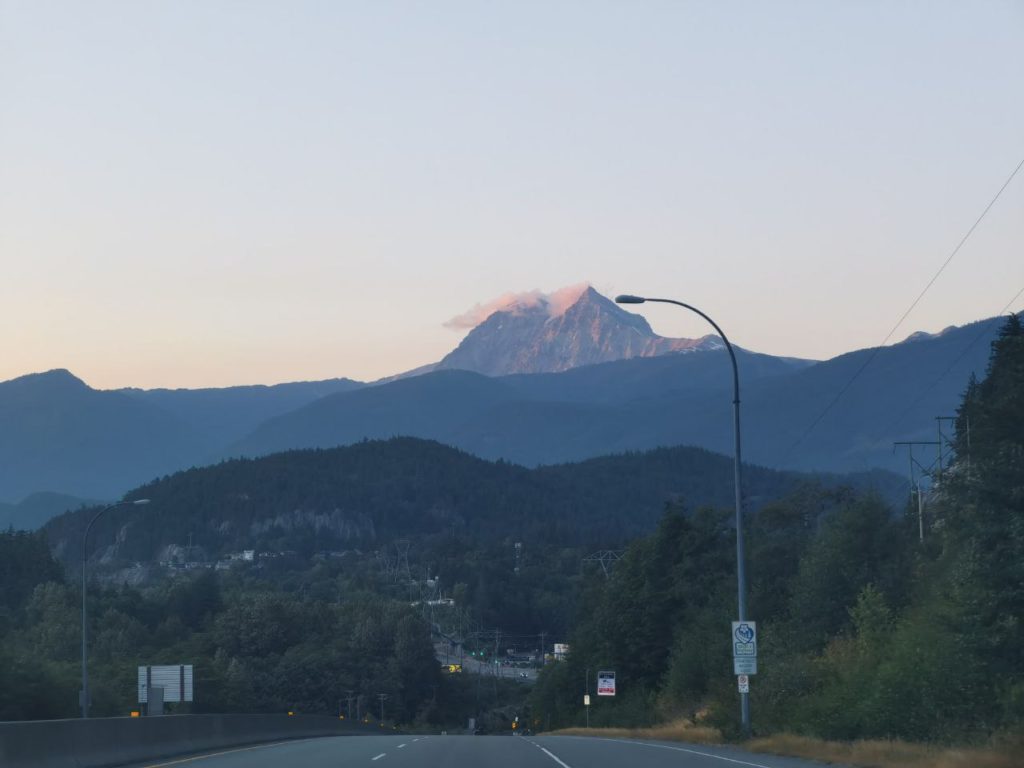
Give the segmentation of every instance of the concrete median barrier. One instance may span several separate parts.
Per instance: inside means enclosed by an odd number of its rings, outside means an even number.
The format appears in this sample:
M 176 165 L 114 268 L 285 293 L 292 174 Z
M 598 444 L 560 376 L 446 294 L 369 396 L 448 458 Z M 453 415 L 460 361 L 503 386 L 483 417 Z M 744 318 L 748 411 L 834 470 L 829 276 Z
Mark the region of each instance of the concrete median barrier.
M 360 732 L 360 726 L 325 716 L 251 715 L 180 715 L 146 718 L 102 718 L 0 723 L 0 765 L 4 768 L 108 768 L 179 755 L 281 740 L 334 735 L 352 735 Z

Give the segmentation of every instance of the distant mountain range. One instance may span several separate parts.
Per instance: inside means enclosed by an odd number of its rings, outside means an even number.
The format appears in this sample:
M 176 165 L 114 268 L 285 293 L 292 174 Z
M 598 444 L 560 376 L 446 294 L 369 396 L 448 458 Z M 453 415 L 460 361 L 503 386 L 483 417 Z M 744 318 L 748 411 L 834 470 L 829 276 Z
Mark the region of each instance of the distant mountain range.
M 474 318 L 472 328 L 458 348 L 426 372 L 370 384 L 344 379 L 276 385 L 193 390 L 94 390 L 64 369 L 0 382 L 0 500 L 14 501 L 37 491 L 55 491 L 90 498 L 116 498 L 127 489 L 171 472 L 240 455 L 255 456 L 290 449 L 334 446 L 401 435 L 434 439 L 488 459 L 500 458 L 530 466 L 580 460 L 616 452 L 684 444 L 732 453 L 730 367 L 719 339 L 679 340 L 655 336 L 643 318 L 625 311 L 588 287 L 507 302 Z M 877 350 L 860 350 L 818 363 L 740 351 L 745 459 L 770 467 L 847 472 L 879 467 L 903 471 L 905 459 L 892 454 L 895 439 L 936 439 L 936 417 L 951 414 L 971 372 L 982 374 L 999 322 L 986 321 L 933 334 L 915 334 L 906 342 Z M 871 363 L 809 434 L 808 429 L 870 356 Z
M 238 439 L 266 419 L 301 406 L 328 394 L 362 385 L 345 379 L 284 385 L 192 390 L 94 390 L 67 370 L 53 370 L 0 383 L 0 500 L 17 500 L 39 490 L 57 491 L 90 498 L 115 498 L 132 486 L 175 470 L 216 460 L 230 441 Z
M 583 367 L 561 373 L 489 377 L 465 371 L 441 371 L 328 397 L 268 421 L 233 446 L 226 454 L 255 456 L 293 448 L 334 446 L 363 439 L 407 435 L 439 440 L 485 458 L 502 458 L 527 465 L 575 461 L 603 454 L 680 444 L 701 446 L 725 454 L 732 453 L 731 370 L 725 350 L 697 354 L 639 358 Z M 893 455 L 893 440 L 936 440 L 936 417 L 952 415 L 971 372 L 983 373 L 998 324 L 986 323 L 951 330 L 939 337 L 873 350 L 860 350 L 815 365 L 737 350 L 741 374 L 744 456 L 749 461 L 771 467 L 838 472 L 861 471 L 877 467 L 903 472 L 907 457 Z M 826 414 L 825 409 L 870 357 L 872 362 Z M 807 434 L 809 426 L 825 412 L 819 423 Z
M 65 512 L 85 507 L 93 507 L 102 503 L 96 500 L 84 499 L 63 494 L 48 492 L 39 492 L 29 495 L 16 504 L 0 502 L 0 530 L 14 529 L 19 530 L 34 530 L 39 528 L 52 518 Z

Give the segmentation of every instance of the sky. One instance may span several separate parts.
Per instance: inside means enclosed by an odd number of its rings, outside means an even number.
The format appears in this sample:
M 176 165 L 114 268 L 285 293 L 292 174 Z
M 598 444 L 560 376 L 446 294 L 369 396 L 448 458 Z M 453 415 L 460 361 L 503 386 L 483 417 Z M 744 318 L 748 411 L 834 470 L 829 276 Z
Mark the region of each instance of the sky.
M 736 344 L 765 353 L 820 358 L 881 343 L 1024 156 L 1024 1 L 601 2 L 457 2 L 186 0 L 139 2 L 0 0 L 0 379 L 65 367 L 95 387 L 196 387 L 349 377 L 367 381 L 439 360 L 468 330 L 452 319 L 509 292 L 544 291 L 589 282 L 602 292 L 660 295 L 693 303 L 715 318 Z M 1024 175 L 1022 171 L 892 339 L 995 315 L 1024 287 Z M 671 307 L 644 306 L 640 310 L 663 336 L 703 336 L 699 319 Z

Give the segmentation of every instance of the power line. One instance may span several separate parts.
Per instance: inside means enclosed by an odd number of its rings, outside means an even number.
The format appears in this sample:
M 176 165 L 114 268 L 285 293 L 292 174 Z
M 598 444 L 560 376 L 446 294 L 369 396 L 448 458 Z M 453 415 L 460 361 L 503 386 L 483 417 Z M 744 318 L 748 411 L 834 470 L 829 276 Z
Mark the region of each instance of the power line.
M 995 324 L 1004 318 L 1006 313 L 1024 293 L 1023 286 L 1008 303 L 1001 309 L 999 313 L 982 326 L 981 330 L 967 345 L 946 369 L 924 390 L 918 396 L 905 410 L 886 427 L 874 445 L 881 443 L 892 428 L 896 426 L 962 361 L 973 347 L 983 338 L 987 336 Z
M 1024 165 L 1023 158 L 1014 169 L 944 262 L 888 333 L 879 346 L 872 349 L 867 359 L 812 422 L 801 436 L 788 448 L 787 455 L 805 440 L 861 375 L 891 338 L 961 249 Z

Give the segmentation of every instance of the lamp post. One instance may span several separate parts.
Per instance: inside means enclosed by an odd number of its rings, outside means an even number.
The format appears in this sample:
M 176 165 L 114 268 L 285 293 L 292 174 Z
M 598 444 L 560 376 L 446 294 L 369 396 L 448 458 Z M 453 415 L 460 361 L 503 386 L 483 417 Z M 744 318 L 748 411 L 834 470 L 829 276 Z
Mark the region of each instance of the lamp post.
M 102 509 L 95 514 L 87 525 L 82 541 L 82 625 L 81 629 L 82 647 L 82 685 L 80 693 L 81 700 L 80 702 L 82 718 L 89 718 L 89 700 L 87 654 L 87 617 L 86 584 L 87 562 L 88 552 L 87 547 L 88 537 L 92 527 L 99 517 L 109 510 L 123 506 L 144 505 L 150 503 L 150 499 L 140 499 L 132 501 L 123 501 L 112 504 Z
M 724 333 L 715 321 L 702 311 L 691 305 L 671 299 L 640 297 L 632 295 L 620 295 L 614 300 L 619 304 L 639 304 L 650 302 L 674 304 L 697 314 L 709 323 L 723 340 L 730 357 L 733 373 L 734 437 L 734 480 L 737 569 L 737 592 L 738 622 L 747 621 L 745 553 L 743 527 L 741 468 L 740 397 L 738 367 L 733 347 Z M 750 734 L 749 693 L 741 693 L 741 725 L 745 736 Z

